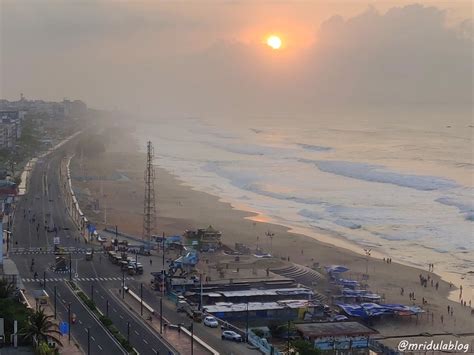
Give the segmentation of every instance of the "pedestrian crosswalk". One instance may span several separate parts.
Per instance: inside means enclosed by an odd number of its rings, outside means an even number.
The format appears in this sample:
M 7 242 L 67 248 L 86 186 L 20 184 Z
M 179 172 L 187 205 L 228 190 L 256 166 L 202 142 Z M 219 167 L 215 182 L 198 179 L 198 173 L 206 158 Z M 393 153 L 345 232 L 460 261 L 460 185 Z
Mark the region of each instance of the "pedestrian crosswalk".
M 80 282 L 96 282 L 117 281 L 123 281 L 122 277 L 75 277 L 74 276 L 73 281 Z M 62 282 L 69 281 L 69 278 L 55 277 L 51 277 L 45 279 L 47 283 L 50 282 Z M 43 281 L 43 278 L 37 278 L 36 280 L 33 278 L 22 278 L 22 282 L 26 283 L 33 282 L 38 282 Z M 132 277 L 125 277 L 124 279 L 127 281 L 135 279 Z
M 17 255 L 39 255 L 54 254 L 55 250 L 52 248 L 43 248 L 37 247 L 39 248 L 12 248 L 10 254 Z M 64 253 L 80 254 L 84 254 L 92 249 L 85 248 L 69 247 L 61 248 Z M 94 249 L 94 253 L 106 253 L 101 249 Z

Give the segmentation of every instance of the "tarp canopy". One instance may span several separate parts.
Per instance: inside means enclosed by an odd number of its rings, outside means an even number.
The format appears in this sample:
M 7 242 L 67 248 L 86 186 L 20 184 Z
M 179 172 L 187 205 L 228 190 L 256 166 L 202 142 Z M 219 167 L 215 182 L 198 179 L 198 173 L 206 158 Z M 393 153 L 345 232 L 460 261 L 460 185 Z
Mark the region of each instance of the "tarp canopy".
M 366 290 L 343 289 L 342 292 L 343 296 L 350 297 L 356 297 L 377 300 L 381 299 L 381 296 L 378 295 Z
M 363 303 L 359 305 L 355 304 L 337 304 L 348 316 L 355 317 L 366 319 L 370 317 L 373 317 L 385 315 L 413 315 L 418 314 L 424 312 L 420 307 L 414 306 L 407 306 L 399 304 L 385 304 L 367 303 Z
M 338 265 L 330 265 L 325 267 L 326 271 L 331 274 L 332 273 L 341 273 L 345 272 L 349 270 L 350 269 L 344 266 Z
M 342 279 L 338 279 L 336 282 L 339 284 L 345 286 L 343 287 L 348 287 L 353 289 L 359 287 L 360 285 L 358 281 L 352 280 Z

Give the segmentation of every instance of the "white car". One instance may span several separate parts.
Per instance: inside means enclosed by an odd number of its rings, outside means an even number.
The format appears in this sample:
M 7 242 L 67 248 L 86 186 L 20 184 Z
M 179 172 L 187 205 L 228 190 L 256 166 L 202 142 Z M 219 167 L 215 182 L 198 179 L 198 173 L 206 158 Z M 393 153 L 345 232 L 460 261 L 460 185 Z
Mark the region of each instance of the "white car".
M 238 342 L 242 342 L 242 336 L 235 332 L 230 330 L 225 330 L 227 331 L 223 331 L 222 334 L 221 338 L 224 340 L 230 340 Z
M 203 322 L 205 326 L 206 326 L 213 328 L 217 328 L 219 324 L 216 318 L 211 316 L 206 316 Z

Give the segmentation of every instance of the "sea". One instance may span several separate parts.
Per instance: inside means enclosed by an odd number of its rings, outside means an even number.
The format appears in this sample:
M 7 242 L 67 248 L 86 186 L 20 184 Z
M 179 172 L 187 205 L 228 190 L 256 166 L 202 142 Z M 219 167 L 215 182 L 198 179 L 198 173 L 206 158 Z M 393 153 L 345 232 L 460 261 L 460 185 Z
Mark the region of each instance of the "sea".
M 433 112 L 414 108 L 405 111 L 385 109 L 338 112 L 328 110 L 305 116 L 279 115 L 253 115 L 181 117 L 174 116 L 155 118 L 139 125 L 135 133 L 139 141 L 152 140 L 157 165 L 164 168 L 195 189 L 214 195 L 240 209 L 256 213 L 266 221 L 286 226 L 292 230 L 317 238 L 326 230 L 331 237 L 323 240 L 362 253 L 368 248 L 380 257 L 390 257 L 395 261 L 426 269 L 429 263 L 434 263 L 436 272 L 457 285 L 462 283 L 464 288 L 474 290 L 474 273 L 473 124 L 470 112 L 444 109 L 438 109 Z

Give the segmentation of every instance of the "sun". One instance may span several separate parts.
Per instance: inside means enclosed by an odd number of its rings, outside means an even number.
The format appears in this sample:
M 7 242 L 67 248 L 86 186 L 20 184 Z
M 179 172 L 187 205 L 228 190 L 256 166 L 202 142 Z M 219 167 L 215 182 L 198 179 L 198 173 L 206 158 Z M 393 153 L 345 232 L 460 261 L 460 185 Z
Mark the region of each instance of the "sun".
M 267 38 L 266 43 L 268 46 L 275 50 L 280 49 L 282 45 L 282 41 L 281 40 L 278 36 L 274 35 L 272 35 Z

